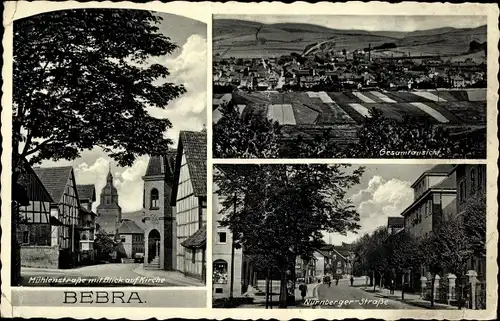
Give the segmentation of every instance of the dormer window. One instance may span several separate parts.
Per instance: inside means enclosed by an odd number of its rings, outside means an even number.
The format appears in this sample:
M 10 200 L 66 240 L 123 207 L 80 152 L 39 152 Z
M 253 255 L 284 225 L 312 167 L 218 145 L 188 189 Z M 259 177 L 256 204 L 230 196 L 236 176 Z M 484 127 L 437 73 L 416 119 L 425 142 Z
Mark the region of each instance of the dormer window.
M 150 209 L 158 209 L 159 207 L 159 193 L 157 189 L 155 188 L 154 187 L 151 191 L 150 198 Z

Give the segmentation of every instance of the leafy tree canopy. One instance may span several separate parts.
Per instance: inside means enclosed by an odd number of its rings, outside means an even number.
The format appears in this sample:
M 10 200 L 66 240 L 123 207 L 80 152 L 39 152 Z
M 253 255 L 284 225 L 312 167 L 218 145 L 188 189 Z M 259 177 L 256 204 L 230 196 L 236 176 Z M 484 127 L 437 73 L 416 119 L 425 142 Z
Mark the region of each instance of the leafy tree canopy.
M 225 214 L 222 224 L 230 228 L 236 241 L 253 254 L 259 253 L 273 256 L 279 267 L 286 267 L 290 262 L 290 256 L 311 257 L 313 251 L 323 243 L 323 231 L 344 234 L 348 231 L 356 231 L 359 227 L 359 215 L 345 195 L 348 188 L 358 183 L 364 169 L 360 168 L 353 170 L 349 173 L 343 171 L 340 165 L 272 165 L 232 165 L 232 170 L 224 170 L 213 178 L 219 189 L 219 194 L 223 198 L 221 212 Z
M 278 141 L 280 134 L 280 127 L 278 123 L 263 118 L 258 115 L 250 115 L 241 117 L 237 107 L 230 103 L 220 107 L 222 117 L 218 122 L 213 124 L 213 149 L 214 157 L 219 158 L 276 158 L 279 154 L 279 148 Z
M 164 153 L 171 141 L 164 137 L 164 132 L 172 126 L 169 120 L 152 118 L 146 111 L 146 105 L 164 109 L 171 100 L 177 98 L 185 92 L 184 86 L 166 82 L 169 71 L 164 65 L 148 63 L 148 58 L 171 54 L 177 47 L 169 38 L 160 33 L 158 28 L 161 18 L 148 11 L 108 9 L 79 9 L 55 11 L 18 20 L 14 23 L 13 120 L 13 155 L 14 165 L 21 158 L 29 158 L 32 165 L 46 159 L 76 159 L 83 150 L 99 146 L 122 166 L 130 165 L 138 155 Z

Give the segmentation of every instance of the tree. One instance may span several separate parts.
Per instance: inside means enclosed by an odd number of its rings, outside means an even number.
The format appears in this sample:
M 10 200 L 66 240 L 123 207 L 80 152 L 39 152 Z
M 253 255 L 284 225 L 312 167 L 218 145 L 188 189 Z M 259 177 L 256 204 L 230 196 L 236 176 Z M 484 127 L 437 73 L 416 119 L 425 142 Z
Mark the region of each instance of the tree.
M 184 86 L 163 81 L 170 74 L 166 66 L 147 62 L 150 57 L 169 55 L 178 47 L 167 37 L 160 33 L 157 25 L 162 20 L 150 12 L 138 10 L 96 9 L 78 9 L 57 11 L 30 17 L 16 21 L 14 25 L 13 118 L 13 158 L 15 166 L 20 158 L 30 158 L 30 165 L 46 159 L 64 159 L 71 160 L 79 157 L 81 151 L 99 146 L 122 166 L 131 165 L 137 156 L 154 153 L 164 153 L 172 142 L 162 136 L 171 125 L 169 119 L 156 119 L 147 114 L 146 105 L 164 109 L 169 102 L 185 92 Z
M 323 231 L 344 234 L 348 231 L 356 231 L 359 227 L 359 215 L 345 196 L 347 188 L 359 183 L 359 179 L 363 172 L 363 168 L 354 169 L 351 173 L 342 172 L 340 165 L 232 165 L 238 170 L 228 171 L 214 178 L 224 199 L 222 212 L 226 214 L 221 224 L 229 227 L 235 239 L 250 253 L 272 256 L 281 276 L 280 307 L 286 307 L 287 297 L 287 273 L 292 271 L 297 256 L 312 257 L 313 251 L 323 243 Z M 237 201 L 240 205 L 234 212 L 234 186 L 238 186 L 240 196 Z
M 214 157 L 219 158 L 276 158 L 279 152 L 279 148 L 278 141 L 280 133 L 280 127 L 278 123 L 268 120 L 257 115 L 241 116 L 236 106 L 230 103 L 221 107 L 222 116 L 217 123 L 213 123 L 213 145 Z
M 486 257 L 486 196 L 483 188 L 467 200 L 464 211 L 461 218 L 467 240 L 468 247 L 474 256 L 481 257 Z
M 114 250 L 114 245 L 113 236 L 109 235 L 103 230 L 101 228 L 97 228 L 95 234 L 94 244 L 94 248 L 96 252 L 96 257 L 101 260 L 108 260 L 110 257 L 111 252 Z
M 354 261 L 353 268 L 355 265 L 355 275 L 363 275 L 370 276 L 370 285 L 373 285 L 373 275 L 370 264 L 368 255 L 369 251 L 369 245 L 371 240 L 370 238 L 370 234 L 365 234 L 355 241 L 354 246 Z
M 149 62 L 150 57 L 161 57 L 171 54 L 177 47 L 169 38 L 160 33 L 157 25 L 162 20 L 149 11 L 108 9 L 79 9 L 55 11 L 14 21 L 13 72 L 12 166 L 14 173 L 26 158 L 31 166 L 44 160 L 77 159 L 82 151 L 100 147 L 121 166 L 131 165 L 137 156 L 148 154 L 163 154 L 172 142 L 163 135 L 171 126 L 169 119 L 157 119 L 148 114 L 146 107 L 166 108 L 169 102 L 186 92 L 183 85 L 164 81 L 170 72 L 166 66 Z M 14 232 L 11 244 L 17 244 Z
M 485 151 L 477 144 L 477 137 L 475 139 L 459 136 L 446 127 L 433 124 L 427 121 L 423 121 L 416 118 L 407 116 L 401 121 L 385 117 L 380 110 L 372 108 L 370 117 L 365 117 L 357 133 L 359 140 L 357 144 L 352 146 L 347 150 L 353 153 L 352 157 L 367 158 L 412 158 L 419 157 L 448 158 L 469 158 L 476 157 L 481 158 Z M 435 153 L 421 155 L 409 153 L 404 153 L 409 151 L 413 151 L 417 153 L 424 151 L 432 151 Z
M 289 158 L 347 158 L 349 154 L 349 151 L 345 149 L 345 146 L 339 146 L 336 140 L 333 136 L 330 129 L 328 129 L 321 133 L 315 134 L 311 139 L 307 139 L 300 135 L 293 139 L 292 140 L 283 142 L 284 146 L 281 151 L 282 157 Z
M 419 251 L 422 256 L 422 263 L 426 266 L 431 275 L 431 307 L 434 307 L 434 287 L 436 275 L 445 271 L 456 274 L 459 278 L 465 275 L 466 263 L 472 254 L 468 247 L 463 221 L 455 217 L 450 217 L 440 221 L 437 225 L 437 229 L 433 230 L 429 236 L 423 238 L 419 243 Z
M 381 289 L 383 285 L 383 275 L 388 271 L 389 265 L 388 249 L 385 243 L 388 237 L 388 232 L 387 227 L 383 226 L 379 228 L 371 235 L 368 246 L 367 256 L 370 268 L 374 274 L 374 292 L 376 288 L 375 273 L 378 273 L 379 277 L 379 284 Z
M 402 276 L 402 289 L 402 300 L 404 300 L 404 288 L 405 284 L 404 279 L 404 273 L 420 264 L 420 256 L 418 252 L 418 243 L 414 238 L 405 231 L 401 231 L 394 235 L 390 236 L 388 243 L 390 253 L 389 258 L 389 266 L 397 272 L 399 272 Z

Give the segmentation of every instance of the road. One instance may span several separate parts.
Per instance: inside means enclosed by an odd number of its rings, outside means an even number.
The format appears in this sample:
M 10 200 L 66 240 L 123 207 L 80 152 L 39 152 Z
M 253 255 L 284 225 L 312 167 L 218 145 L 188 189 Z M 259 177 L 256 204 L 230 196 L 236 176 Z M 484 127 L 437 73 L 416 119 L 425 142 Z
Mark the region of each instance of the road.
M 322 305 L 318 308 L 325 309 L 406 309 L 416 309 L 417 307 L 395 300 L 385 298 L 376 293 L 366 292 L 361 285 L 350 287 L 348 280 L 341 280 L 337 286 L 334 281 L 330 287 L 325 284 L 321 284 L 317 289 L 317 296 L 320 301 L 324 300 L 330 304 L 326 305 Z
M 109 263 L 82 267 L 71 269 L 54 269 L 22 268 L 23 286 L 117 286 L 175 286 L 176 284 L 170 283 L 160 277 L 145 277 L 133 271 L 141 265 L 137 263 Z M 59 280 L 65 277 L 67 278 L 63 281 L 48 280 L 48 278 L 59 278 Z

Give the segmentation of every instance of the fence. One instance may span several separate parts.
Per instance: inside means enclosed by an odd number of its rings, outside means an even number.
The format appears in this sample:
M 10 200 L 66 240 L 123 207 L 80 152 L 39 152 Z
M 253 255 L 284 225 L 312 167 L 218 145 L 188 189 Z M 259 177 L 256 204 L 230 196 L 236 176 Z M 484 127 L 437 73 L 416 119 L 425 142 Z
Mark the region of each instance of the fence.
M 449 282 L 446 278 L 442 278 L 439 282 L 439 284 L 435 289 L 434 298 L 437 303 L 451 304 L 460 308 L 472 309 L 473 307 L 476 309 L 486 309 L 486 286 L 485 282 L 479 280 L 475 285 L 475 291 L 473 292 L 470 284 L 468 278 L 465 276 L 456 279 L 455 286 L 449 287 Z M 425 292 L 424 299 L 429 300 L 431 299 L 432 291 L 431 289 L 432 285 L 428 280 Z M 473 306 L 473 299 L 475 304 Z

